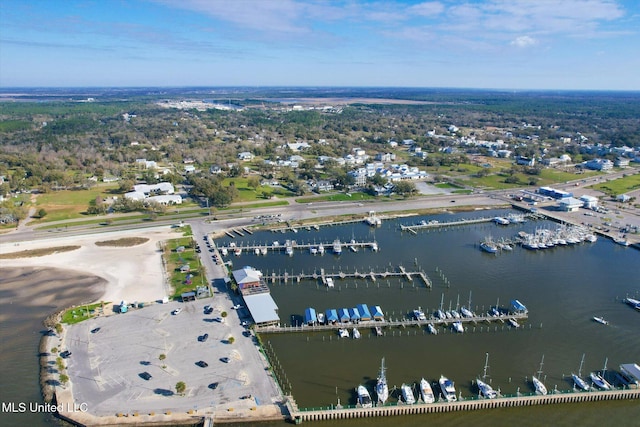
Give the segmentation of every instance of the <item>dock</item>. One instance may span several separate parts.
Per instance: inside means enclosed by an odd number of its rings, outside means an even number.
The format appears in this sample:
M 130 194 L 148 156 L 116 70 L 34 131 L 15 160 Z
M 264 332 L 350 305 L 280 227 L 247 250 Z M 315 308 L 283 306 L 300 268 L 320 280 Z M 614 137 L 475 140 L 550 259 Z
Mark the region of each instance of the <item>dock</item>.
M 423 222 L 423 223 L 411 225 L 400 225 L 401 231 L 407 231 L 416 234 L 418 230 L 438 228 L 454 226 L 459 226 L 491 222 L 493 221 L 494 217 L 482 217 L 484 218 L 463 219 L 455 221 L 442 222 L 436 221 Z
M 233 246 L 227 245 L 218 245 L 218 249 L 222 249 L 224 248 L 231 252 L 233 250 L 237 248 L 249 251 L 253 251 L 256 249 L 266 249 L 270 251 L 275 251 L 280 252 L 285 251 L 286 247 L 289 246 L 294 250 L 309 250 L 312 248 L 316 248 L 321 245 L 323 246 L 328 253 L 331 253 L 334 242 L 306 243 L 299 243 L 294 240 L 289 240 L 276 245 L 273 243 L 238 245 Z M 342 249 L 351 247 L 358 248 L 373 248 L 377 246 L 377 242 L 373 241 L 359 241 L 354 242 L 340 242 Z M 227 232 L 230 237 L 234 236 Z M 237 233 L 239 231 L 233 230 Z
M 383 328 L 400 327 L 425 327 L 429 324 L 436 326 L 442 326 L 447 327 L 456 322 L 460 322 L 464 324 L 477 324 L 483 322 L 487 323 L 496 322 L 504 322 L 510 319 L 516 320 L 526 320 L 529 314 L 523 313 L 511 313 L 509 314 L 504 314 L 498 317 L 487 315 L 446 319 L 428 318 L 425 320 L 409 319 L 397 320 L 381 320 L 361 321 L 356 323 L 350 322 L 338 322 L 332 324 L 289 326 L 272 326 L 256 327 L 256 331 L 262 333 L 286 333 L 309 332 L 318 332 L 336 330 L 347 327 L 368 328 L 372 328 L 379 327 Z
M 399 277 L 404 278 L 409 281 L 413 281 L 414 277 L 418 277 L 427 288 L 432 288 L 432 282 L 425 272 L 421 270 L 415 271 L 407 271 L 403 266 L 399 266 L 397 270 L 390 271 L 387 269 L 384 271 L 356 271 L 348 273 L 340 271 L 328 273 L 324 268 L 312 273 L 289 273 L 279 274 L 273 273 L 264 275 L 265 279 L 271 281 L 271 283 L 293 281 L 297 283 L 303 280 L 319 280 L 325 287 L 327 283 L 327 278 L 335 279 L 370 279 L 375 282 L 378 278 L 383 278 Z

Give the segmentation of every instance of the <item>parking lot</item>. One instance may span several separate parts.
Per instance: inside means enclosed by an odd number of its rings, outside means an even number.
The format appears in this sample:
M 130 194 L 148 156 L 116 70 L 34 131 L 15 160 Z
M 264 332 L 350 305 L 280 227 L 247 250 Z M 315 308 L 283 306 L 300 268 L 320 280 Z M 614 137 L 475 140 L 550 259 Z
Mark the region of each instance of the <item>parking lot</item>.
M 86 402 L 89 412 L 95 415 L 113 415 L 120 412 L 161 413 L 168 411 L 183 412 L 192 409 L 201 411 L 239 409 L 272 404 L 281 400 L 277 386 L 269 374 L 266 361 L 258 350 L 254 337 L 241 325 L 238 310 L 231 309 L 232 303 L 226 295 L 217 293 L 215 297 L 184 303 L 155 304 L 141 309 L 134 309 L 124 314 L 93 319 L 68 327 L 64 349 L 72 353 L 66 360 L 76 402 Z M 187 385 L 184 396 L 176 394 L 176 384 L 181 381 Z M 227 311 L 228 315 L 222 322 L 222 311 Z M 213 309 L 204 314 L 207 304 Z M 183 309 L 177 314 L 171 313 L 178 308 Z

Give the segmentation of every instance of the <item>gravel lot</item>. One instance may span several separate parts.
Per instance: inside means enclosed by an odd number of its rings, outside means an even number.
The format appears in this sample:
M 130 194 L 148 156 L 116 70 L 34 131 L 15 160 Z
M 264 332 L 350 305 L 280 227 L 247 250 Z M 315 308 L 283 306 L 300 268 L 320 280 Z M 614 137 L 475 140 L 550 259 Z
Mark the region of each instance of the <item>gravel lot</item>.
M 272 404 L 281 400 L 277 387 L 266 369 L 267 364 L 258 350 L 255 340 L 241 325 L 238 311 L 231 309 L 233 304 L 226 294 L 216 293 L 214 297 L 187 303 L 156 304 L 117 315 L 93 319 L 68 327 L 66 335 L 66 350 L 72 352 L 67 361 L 75 402 L 86 402 L 90 414 L 99 415 L 113 415 L 119 412 L 161 413 L 169 411 L 246 409 L 259 405 Z M 187 387 L 184 397 L 174 393 L 178 381 L 186 382 Z M 215 310 L 206 316 L 203 308 L 208 304 Z M 218 320 L 223 310 L 229 314 L 223 323 Z M 226 341 L 231 335 L 236 340 L 232 345 Z M 206 332 L 209 338 L 203 342 L 199 339 Z M 178 315 L 171 314 L 176 308 L 183 308 Z M 207 367 L 197 366 L 198 361 L 207 362 Z M 215 389 L 210 388 L 211 383 L 219 383 Z M 162 353 L 167 357 L 162 361 L 158 358 Z M 226 357 L 230 359 L 228 364 L 220 360 Z

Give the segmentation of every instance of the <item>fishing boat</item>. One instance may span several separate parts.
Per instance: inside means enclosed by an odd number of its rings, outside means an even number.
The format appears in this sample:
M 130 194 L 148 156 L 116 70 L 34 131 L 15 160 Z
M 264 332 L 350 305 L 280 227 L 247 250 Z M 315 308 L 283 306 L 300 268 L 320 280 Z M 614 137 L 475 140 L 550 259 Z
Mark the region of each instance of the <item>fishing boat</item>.
M 454 331 L 458 333 L 462 333 L 464 332 L 464 328 L 462 324 L 462 322 L 453 322 L 452 326 Z
M 539 369 L 537 373 L 538 376 L 537 378 L 534 374 L 532 377 L 532 381 L 535 389 L 536 394 L 543 395 L 547 395 L 547 391 L 546 387 L 538 377 L 542 376 L 542 370 L 544 358 L 543 354 L 541 361 Z
M 329 277 L 327 277 L 326 280 L 326 284 L 327 288 L 334 288 L 334 282 L 333 278 Z
M 605 363 L 602 371 L 602 375 L 598 374 L 599 373 L 595 372 L 590 373 L 590 378 L 593 384 L 594 385 L 599 388 L 604 390 L 608 390 L 612 389 L 612 387 L 610 383 L 608 383 L 604 377 L 606 370 L 607 360 L 609 359 L 605 359 Z
M 413 311 L 413 315 L 416 320 L 421 321 L 426 321 L 426 318 L 425 314 L 421 309 L 421 307 L 418 307 L 418 309 L 414 309 Z
M 380 371 L 377 379 L 376 390 L 377 397 L 379 402 L 384 405 L 384 404 L 388 398 L 389 394 L 385 371 L 384 358 L 382 358 Z
M 427 326 L 430 333 L 434 335 L 437 335 L 438 333 L 437 329 L 432 325 L 434 324 L 428 324 Z
M 323 255 L 325 251 L 324 245 L 320 244 L 317 249 L 318 253 L 321 255 Z
M 337 255 L 340 255 L 342 252 L 342 247 L 341 243 L 339 239 L 336 239 L 333 243 L 333 253 Z
M 340 338 L 347 338 L 349 337 L 349 333 L 347 329 L 342 328 L 338 331 Z
M 453 382 L 446 377 L 442 375 L 439 380 L 439 385 L 443 396 L 448 402 L 452 402 L 457 401 L 456 392 Z
M 628 298 L 625 298 L 624 302 L 636 309 L 640 311 L 640 302 L 639 300 L 627 297 Z
M 586 382 L 581 376 L 581 373 L 583 365 L 585 354 L 583 354 L 582 357 L 577 375 L 572 373 L 572 378 L 576 387 L 581 390 L 586 391 L 590 390 L 590 387 Z
M 494 223 L 498 225 L 508 225 L 510 224 L 510 220 L 506 218 L 502 217 L 494 217 L 493 220 Z
M 361 334 L 358 329 L 354 327 L 352 330 L 352 335 L 354 339 L 358 339 L 361 338 Z
M 508 321 L 510 325 L 514 328 L 519 328 L 520 326 L 516 320 L 512 318 L 509 318 Z
M 358 405 L 363 408 L 369 408 L 373 407 L 373 405 L 370 394 L 368 390 L 365 386 L 361 385 L 359 385 L 356 389 L 358 397 L 357 399 L 358 401 Z
M 476 381 L 479 391 L 484 398 L 493 399 L 497 397 L 497 393 L 486 381 L 487 372 L 488 366 L 488 359 L 489 355 L 487 352 L 486 355 L 485 364 L 483 372 L 483 379 L 477 378 Z
M 591 318 L 596 322 L 597 322 L 604 325 L 608 325 L 610 323 L 602 317 L 593 316 L 595 317 Z
M 423 378 L 422 378 L 420 382 L 420 390 L 422 401 L 425 403 L 432 403 L 435 401 L 435 397 L 431 386 L 429 382 Z
M 410 386 L 403 383 L 401 387 L 401 390 L 403 398 L 406 404 L 410 405 L 415 403 L 415 397 L 412 390 Z
M 488 253 L 495 254 L 498 252 L 498 248 L 494 243 L 489 240 L 484 240 L 486 241 L 481 242 L 480 247 L 481 250 Z
M 613 239 L 615 243 L 626 247 L 630 246 L 630 242 L 625 238 L 621 237 L 619 237 Z

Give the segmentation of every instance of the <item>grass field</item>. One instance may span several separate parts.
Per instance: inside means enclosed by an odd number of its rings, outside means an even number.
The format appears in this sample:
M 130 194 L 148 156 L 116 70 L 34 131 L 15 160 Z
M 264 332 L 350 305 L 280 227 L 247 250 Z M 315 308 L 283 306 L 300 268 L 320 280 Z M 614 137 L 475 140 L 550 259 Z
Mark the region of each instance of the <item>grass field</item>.
M 110 191 L 118 187 L 112 183 L 107 185 L 102 185 L 86 190 L 69 190 L 57 191 L 38 195 L 36 201 L 36 209 L 44 208 L 47 213 L 46 217 L 34 219 L 34 224 L 71 219 L 80 218 L 84 217 L 90 202 L 98 196 L 105 198 L 111 196 Z
M 174 292 L 172 298 L 179 298 L 182 293 L 195 290 L 196 286 L 207 284 L 201 270 L 200 258 L 192 246 L 193 238 L 189 236 L 168 241 L 165 247 L 164 255 L 166 263 L 167 272 L 169 276 L 169 280 Z M 180 272 L 180 267 L 184 265 L 190 265 L 190 272 Z M 178 253 L 175 249 L 182 246 L 185 248 L 183 252 Z
M 377 198 L 368 194 L 364 193 L 356 192 L 358 193 L 341 193 L 322 195 L 317 196 L 313 197 L 304 197 L 295 199 L 296 203 L 311 203 L 315 202 L 336 201 L 353 201 L 374 200 Z
M 70 309 L 65 312 L 62 317 L 62 323 L 69 324 L 74 324 L 88 319 L 94 316 L 96 311 L 102 310 L 103 303 L 96 303 L 94 304 L 76 307 Z
M 230 185 L 233 182 L 238 192 L 238 196 L 233 202 L 249 202 L 263 200 L 272 196 L 279 197 L 290 197 L 294 194 L 283 188 L 275 188 L 268 186 L 260 186 L 254 189 L 248 186 L 248 178 L 244 177 L 238 177 L 234 178 L 225 178 L 222 183 L 225 187 Z
M 611 181 L 599 184 L 592 186 L 592 188 L 599 190 L 612 196 L 616 196 L 640 188 L 640 174 L 635 174 L 624 177 Z

